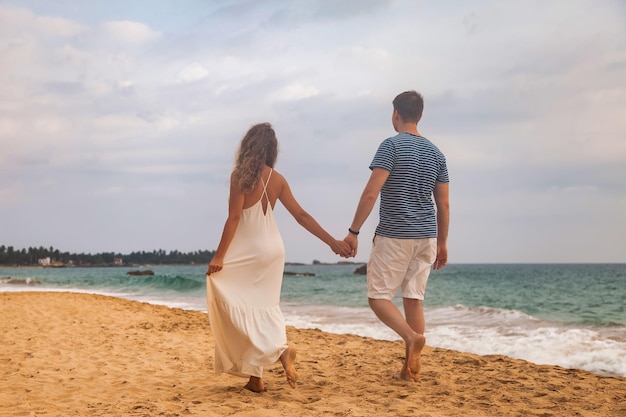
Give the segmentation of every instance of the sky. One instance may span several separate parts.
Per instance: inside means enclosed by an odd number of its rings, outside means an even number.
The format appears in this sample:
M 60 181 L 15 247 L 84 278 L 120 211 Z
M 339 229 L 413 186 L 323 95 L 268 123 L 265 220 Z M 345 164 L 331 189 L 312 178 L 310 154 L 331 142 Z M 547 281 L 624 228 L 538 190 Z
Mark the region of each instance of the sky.
M 425 98 L 425 111 L 418 130 L 445 153 L 450 175 L 451 222 L 448 242 L 450 263 L 493 263 L 626 262 L 626 2 L 606 0 L 419 1 L 331 0 L 282 1 L 114 0 L 0 1 L 0 244 L 22 248 L 45 246 L 76 253 L 151 251 L 155 249 L 188 251 L 217 249 L 227 212 L 228 182 L 237 145 L 250 126 L 270 121 L 277 133 L 280 148 L 276 169 L 286 177 L 298 202 L 333 236 L 344 238 L 369 175 L 369 164 L 380 142 L 395 133 L 391 124 L 392 98 L 405 90 L 418 90 Z M 326 245 L 300 227 L 279 203 L 275 211 L 289 262 L 340 261 Z M 356 262 L 367 261 L 378 214 L 376 207 L 362 229 Z

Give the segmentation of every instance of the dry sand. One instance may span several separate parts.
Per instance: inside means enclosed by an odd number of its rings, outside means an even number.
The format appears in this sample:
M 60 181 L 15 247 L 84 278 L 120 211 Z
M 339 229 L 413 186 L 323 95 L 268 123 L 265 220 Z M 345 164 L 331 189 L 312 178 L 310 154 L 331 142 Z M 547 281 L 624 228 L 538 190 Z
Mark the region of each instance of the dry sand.
M 626 416 L 626 378 L 602 376 L 580 370 L 538 365 L 501 356 L 481 356 L 425 346 L 421 382 L 415 383 L 397 380 L 392 377 L 402 364 L 404 350 L 402 342 L 382 341 L 350 335 L 335 335 L 316 330 L 287 329 L 288 339 L 298 347 L 297 365 L 301 380 L 296 390 L 289 387 L 280 363 L 267 368 L 264 376 L 267 392 L 256 394 L 242 388 L 247 380 L 212 372 L 214 342 L 206 314 L 89 294 L 24 292 L 0 294 L 0 416 L 321 416 L 604 416 Z

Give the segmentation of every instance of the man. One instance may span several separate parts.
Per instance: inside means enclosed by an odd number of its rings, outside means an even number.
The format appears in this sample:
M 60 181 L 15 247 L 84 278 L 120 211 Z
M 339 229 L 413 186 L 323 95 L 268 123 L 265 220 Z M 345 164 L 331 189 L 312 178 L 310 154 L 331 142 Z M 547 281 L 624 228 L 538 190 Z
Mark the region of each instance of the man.
M 449 220 L 449 180 L 445 157 L 438 148 L 416 130 L 423 111 L 423 97 L 415 91 L 408 91 L 398 95 L 393 101 L 392 123 L 397 135 L 386 139 L 380 145 L 370 166 L 371 175 L 361 197 L 348 234 L 344 240 L 351 245 L 354 257 L 357 251 L 359 230 L 368 217 L 380 193 L 381 196 L 379 218 L 367 268 L 368 301 L 370 306 L 380 320 L 402 337 L 406 345 L 406 355 L 404 364 L 397 377 L 410 381 L 418 381 L 421 364 L 421 352 L 425 344 L 425 323 L 422 303 L 431 266 L 438 270 L 447 264 L 447 240 Z M 400 288 L 403 296 L 404 317 L 392 301 Z

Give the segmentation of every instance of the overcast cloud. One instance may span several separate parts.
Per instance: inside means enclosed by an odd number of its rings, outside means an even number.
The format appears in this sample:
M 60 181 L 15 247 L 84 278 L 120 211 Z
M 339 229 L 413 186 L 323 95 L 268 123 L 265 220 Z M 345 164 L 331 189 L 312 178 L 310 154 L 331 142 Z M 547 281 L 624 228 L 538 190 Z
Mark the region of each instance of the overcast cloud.
M 369 164 L 380 141 L 394 134 L 390 121 L 393 96 L 412 88 L 424 93 L 426 108 L 419 130 L 446 154 L 451 178 L 451 222 L 449 244 L 450 262 L 626 262 L 626 5 L 620 1 L 342 1 L 77 1 L 0 1 L 0 245 L 53 247 L 70 252 L 122 252 L 159 249 L 188 251 L 217 248 L 227 211 L 228 181 L 237 144 L 251 124 L 267 121 L 274 125 L 281 145 L 276 169 L 287 177 L 298 201 L 332 234 L 343 239 L 369 174 Z M 276 212 L 290 262 L 338 261 L 325 245 L 310 235 L 279 206 Z M 363 229 L 358 261 L 366 261 L 378 215 L 374 211 Z

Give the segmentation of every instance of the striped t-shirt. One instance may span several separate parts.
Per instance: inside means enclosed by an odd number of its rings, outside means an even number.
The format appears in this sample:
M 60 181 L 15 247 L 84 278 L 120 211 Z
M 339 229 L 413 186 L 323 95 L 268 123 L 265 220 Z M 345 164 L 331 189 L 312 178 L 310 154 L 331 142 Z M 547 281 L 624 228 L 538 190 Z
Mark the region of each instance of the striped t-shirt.
M 448 183 L 449 179 L 445 157 L 441 151 L 426 138 L 407 133 L 400 133 L 395 136 L 384 140 L 380 145 L 369 168 L 381 168 L 390 172 L 389 176 L 381 190 L 379 223 L 375 231 L 376 235 L 399 239 L 437 238 L 436 212 L 432 194 L 436 183 Z

